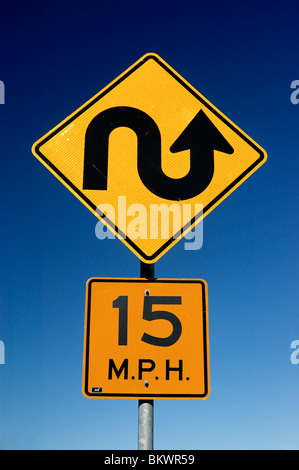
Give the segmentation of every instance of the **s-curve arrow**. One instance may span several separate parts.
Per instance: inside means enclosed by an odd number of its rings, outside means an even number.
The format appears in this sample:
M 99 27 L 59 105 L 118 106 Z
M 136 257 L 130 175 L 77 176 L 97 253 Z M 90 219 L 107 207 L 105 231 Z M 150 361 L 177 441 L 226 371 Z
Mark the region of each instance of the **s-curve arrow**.
M 84 171 L 83 180 L 83 189 L 106 190 L 108 182 L 108 149 L 109 135 L 117 127 L 129 127 L 137 134 L 137 166 L 139 175 L 144 185 L 153 193 L 162 198 L 170 200 L 184 200 L 194 197 L 202 192 L 209 186 L 214 174 L 214 149 L 231 155 L 235 151 L 201 109 L 171 146 L 170 151 L 174 153 L 190 149 L 190 170 L 183 178 L 169 178 L 162 170 L 161 139 L 159 128 L 153 119 L 141 110 L 129 107 L 115 107 L 106 110 L 99 114 L 92 120 L 87 129 L 85 139 Z

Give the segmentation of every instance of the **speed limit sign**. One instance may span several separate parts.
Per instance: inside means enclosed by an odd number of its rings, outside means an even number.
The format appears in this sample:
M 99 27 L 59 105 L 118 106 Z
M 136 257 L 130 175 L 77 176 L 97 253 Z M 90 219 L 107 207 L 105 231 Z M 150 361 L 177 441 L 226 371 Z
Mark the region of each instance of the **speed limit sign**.
M 198 279 L 133 279 L 93 278 L 87 282 L 84 353 L 83 370 L 83 394 L 89 398 L 180 399 L 206 399 L 209 393 L 208 303 L 206 282 Z

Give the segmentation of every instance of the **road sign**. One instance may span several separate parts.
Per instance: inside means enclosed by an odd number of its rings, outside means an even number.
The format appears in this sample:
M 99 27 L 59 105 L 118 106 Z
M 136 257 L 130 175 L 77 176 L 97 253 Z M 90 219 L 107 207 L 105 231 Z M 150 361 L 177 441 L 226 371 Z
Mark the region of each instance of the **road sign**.
M 83 379 L 83 394 L 89 398 L 180 399 L 205 399 L 209 394 L 208 302 L 206 282 L 202 280 L 146 279 L 113 279 L 93 278 L 87 282 Z
M 81 107 L 33 145 L 33 153 L 57 178 L 144 262 L 154 263 L 266 161 L 266 152 L 156 54 L 147 54 Z

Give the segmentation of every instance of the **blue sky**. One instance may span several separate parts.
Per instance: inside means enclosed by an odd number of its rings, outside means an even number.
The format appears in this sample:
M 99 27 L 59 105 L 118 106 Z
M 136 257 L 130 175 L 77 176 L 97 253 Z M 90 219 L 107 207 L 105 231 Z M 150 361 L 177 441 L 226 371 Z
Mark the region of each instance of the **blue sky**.
M 206 401 L 155 401 L 155 449 L 299 449 L 299 366 L 291 362 L 291 342 L 299 339 L 298 288 L 298 235 L 299 106 L 291 103 L 291 82 L 299 79 L 298 36 L 299 2 L 234 1 L 220 2 L 183 1 L 70 2 L 26 1 L 2 1 L 0 16 L 0 79 L 5 83 L 5 104 L 0 105 L 1 197 L 2 224 L 1 245 L 0 339 L 5 345 L 5 364 L 0 364 L 0 447 L 6 449 L 137 449 L 137 400 L 87 400 L 81 393 L 86 280 L 92 277 L 139 277 L 139 259 L 118 240 L 98 240 L 95 235 L 96 218 L 31 153 L 32 144 L 93 96 L 148 51 L 157 53 L 219 109 L 264 148 L 268 155 L 268 162 L 204 219 L 203 246 L 199 251 L 185 251 L 183 242 L 178 243 L 156 263 L 156 276 L 162 278 L 203 278 L 209 285 L 210 365 L 211 393 Z

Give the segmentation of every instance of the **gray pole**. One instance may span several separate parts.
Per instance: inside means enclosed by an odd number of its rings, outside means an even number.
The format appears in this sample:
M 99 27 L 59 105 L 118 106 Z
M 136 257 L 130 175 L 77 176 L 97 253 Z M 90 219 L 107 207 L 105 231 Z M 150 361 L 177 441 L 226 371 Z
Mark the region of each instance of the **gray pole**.
M 154 400 L 139 400 L 138 403 L 138 450 L 153 450 L 153 426 L 154 418 L 153 414 L 154 406 Z M 154 279 L 154 264 L 149 264 L 141 262 L 140 271 L 140 278 Z
M 138 450 L 153 450 L 153 410 L 154 404 L 153 400 L 139 400 L 138 405 Z

